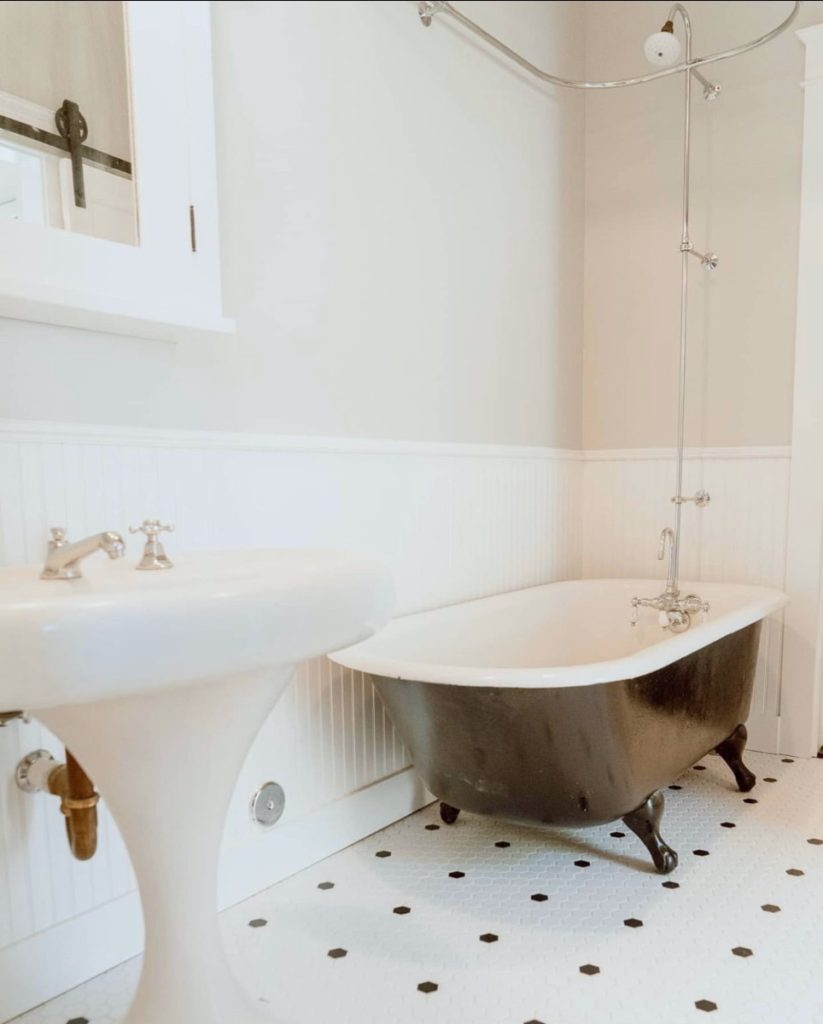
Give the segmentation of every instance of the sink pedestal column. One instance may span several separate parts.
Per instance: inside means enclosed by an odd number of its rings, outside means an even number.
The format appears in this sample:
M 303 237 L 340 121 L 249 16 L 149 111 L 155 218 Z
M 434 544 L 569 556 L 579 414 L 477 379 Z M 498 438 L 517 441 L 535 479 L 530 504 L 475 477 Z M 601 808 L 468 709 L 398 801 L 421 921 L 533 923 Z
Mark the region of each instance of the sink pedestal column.
M 216 906 L 217 871 L 225 817 L 240 767 L 258 730 L 290 680 L 294 668 L 289 666 L 168 689 L 147 690 L 136 696 L 51 708 L 36 715 L 70 748 L 98 786 L 117 823 L 131 857 L 140 890 L 146 932 L 144 962 L 137 994 L 124 1024 L 271 1024 L 272 1016 L 241 989 L 228 966 L 220 938 Z

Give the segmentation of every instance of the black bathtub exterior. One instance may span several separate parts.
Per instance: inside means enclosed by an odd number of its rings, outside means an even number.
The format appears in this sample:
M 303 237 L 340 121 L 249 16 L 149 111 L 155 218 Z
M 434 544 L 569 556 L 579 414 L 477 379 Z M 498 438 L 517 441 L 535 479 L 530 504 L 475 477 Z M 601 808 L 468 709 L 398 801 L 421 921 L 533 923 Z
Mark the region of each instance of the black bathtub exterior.
M 582 686 L 539 688 L 452 685 L 372 676 L 394 724 L 412 753 L 415 768 L 433 794 L 450 807 L 531 826 L 593 826 L 628 816 L 715 747 L 730 764 L 742 789 L 751 788 L 755 781 L 739 760 L 746 732 L 738 729 L 749 713 L 761 625 L 757 621 L 661 669 L 637 678 Z

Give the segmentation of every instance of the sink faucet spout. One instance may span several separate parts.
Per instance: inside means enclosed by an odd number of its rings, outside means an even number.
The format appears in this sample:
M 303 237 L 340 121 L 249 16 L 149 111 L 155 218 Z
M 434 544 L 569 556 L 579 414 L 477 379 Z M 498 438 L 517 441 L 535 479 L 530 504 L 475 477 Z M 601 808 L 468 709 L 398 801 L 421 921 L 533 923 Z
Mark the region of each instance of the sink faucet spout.
M 125 553 L 125 543 L 121 535 L 113 531 L 106 531 L 73 543 L 67 541 L 64 529 L 52 528 L 45 566 L 41 574 L 41 579 L 76 579 L 82 576 L 79 562 L 99 550 L 104 550 L 110 559 L 122 558 Z

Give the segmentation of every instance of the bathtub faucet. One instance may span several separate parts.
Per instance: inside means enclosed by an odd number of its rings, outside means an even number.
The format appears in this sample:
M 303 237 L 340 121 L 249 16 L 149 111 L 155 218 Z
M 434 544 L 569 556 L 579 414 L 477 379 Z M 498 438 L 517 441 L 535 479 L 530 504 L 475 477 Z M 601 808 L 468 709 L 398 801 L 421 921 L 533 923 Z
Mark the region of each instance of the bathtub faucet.
M 637 624 L 639 607 L 651 608 L 659 612 L 658 621 L 661 627 L 675 633 L 685 632 L 690 627 L 693 616 L 699 613 L 707 613 L 711 606 L 694 593 L 682 597 L 675 581 L 675 552 L 676 546 L 675 533 L 669 526 L 661 530 L 657 554 L 658 560 L 664 560 L 667 542 L 669 546 L 669 560 L 666 587 L 663 593 L 653 598 L 633 597 L 631 602 L 633 611 L 631 622 L 633 626 Z
M 709 603 L 704 601 L 697 595 L 691 594 L 683 598 L 672 597 L 667 591 L 655 598 L 645 598 L 633 597 L 631 602 L 633 610 L 631 622 L 632 626 L 637 625 L 637 610 L 642 607 L 655 609 L 659 612 L 658 622 L 661 627 L 675 633 L 685 632 L 691 625 L 693 616 L 699 613 L 707 613 L 710 609 Z

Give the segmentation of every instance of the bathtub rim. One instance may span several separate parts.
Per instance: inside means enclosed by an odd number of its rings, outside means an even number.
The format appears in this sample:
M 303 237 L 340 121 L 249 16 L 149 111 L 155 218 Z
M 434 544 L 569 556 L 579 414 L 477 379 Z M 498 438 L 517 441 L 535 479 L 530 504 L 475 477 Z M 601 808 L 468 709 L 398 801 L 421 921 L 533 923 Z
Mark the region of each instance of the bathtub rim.
M 663 636 L 661 641 L 616 659 L 571 665 L 539 666 L 513 668 L 504 666 L 445 665 L 369 653 L 371 639 L 330 654 L 330 659 L 341 666 L 376 676 L 404 680 L 479 687 L 489 686 L 529 688 L 587 686 L 636 678 L 664 667 L 730 634 L 767 618 L 787 605 L 790 600 L 785 593 L 775 588 L 736 583 L 706 582 L 702 587 L 714 589 L 725 587 L 747 591 L 747 600 L 739 606 L 696 625 L 683 634 Z M 582 584 L 619 584 L 621 588 L 636 589 L 638 594 L 654 593 L 659 581 L 643 579 L 602 578 L 565 580 L 506 592 L 398 617 L 373 639 L 384 640 L 395 624 L 430 620 L 439 613 L 459 607 L 500 601 L 504 605 L 506 597 Z M 682 592 L 697 588 L 701 584 L 685 583 Z

